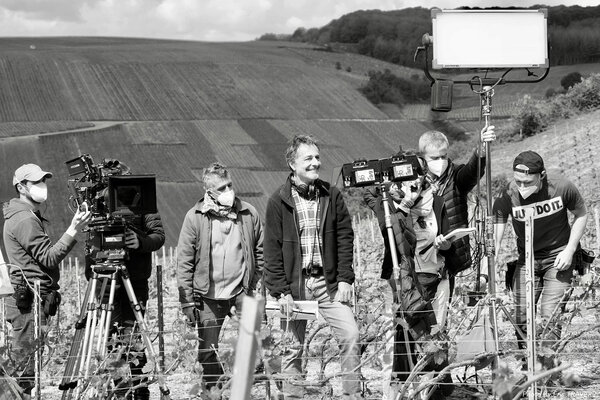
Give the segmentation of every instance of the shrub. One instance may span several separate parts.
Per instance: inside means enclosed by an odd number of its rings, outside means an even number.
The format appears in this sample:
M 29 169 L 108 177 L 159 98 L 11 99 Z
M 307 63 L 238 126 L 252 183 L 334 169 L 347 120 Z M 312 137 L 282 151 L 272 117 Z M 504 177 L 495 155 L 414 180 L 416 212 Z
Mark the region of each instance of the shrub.
M 562 78 L 560 83 L 562 87 L 566 90 L 567 90 L 572 87 L 576 84 L 582 81 L 582 77 L 580 73 L 578 72 L 571 72 Z
M 531 136 L 541 131 L 558 119 L 563 118 L 568 118 L 579 112 L 588 112 L 593 110 L 600 109 L 600 74 L 596 74 L 582 80 L 582 81 L 569 89 L 566 93 L 557 94 L 549 99 L 541 100 L 535 100 L 527 95 L 522 98 L 518 105 L 518 112 L 515 118 L 516 125 L 513 134 L 517 134 L 521 129 L 523 136 Z
M 342 68 L 341 64 L 338 60 L 335 64 L 336 71 L 337 70 L 341 70 Z
M 600 74 L 596 74 L 582 80 L 580 83 L 574 85 L 564 96 L 566 100 L 571 104 L 571 106 L 580 111 L 591 111 L 600 108 Z
M 557 93 L 555 89 L 553 88 L 548 88 L 545 93 L 545 98 L 550 98 L 554 96 Z
M 361 92 L 374 104 L 385 103 L 392 103 L 401 106 L 407 101 L 414 102 L 429 100 L 429 88 L 428 83 L 422 80 L 408 80 L 394 75 L 391 71 L 386 69 L 384 72 L 378 71 L 369 71 L 369 80 L 366 85 L 361 88 Z

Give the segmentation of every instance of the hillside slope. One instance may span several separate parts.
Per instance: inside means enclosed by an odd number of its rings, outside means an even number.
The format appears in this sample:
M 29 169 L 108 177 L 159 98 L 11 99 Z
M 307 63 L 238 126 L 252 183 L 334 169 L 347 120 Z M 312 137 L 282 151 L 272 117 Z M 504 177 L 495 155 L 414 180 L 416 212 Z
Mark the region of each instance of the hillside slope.
M 157 178 L 159 208 L 167 230 L 167 243 L 175 246 L 184 214 L 202 194 L 200 179 L 203 167 L 216 160 L 231 167 L 239 194 L 264 212 L 268 196 L 282 183 L 288 172 L 282 156 L 287 142 L 295 133 L 314 134 L 323 145 L 323 177 L 329 180 L 334 168 L 358 158 L 388 157 L 400 146 L 415 148 L 419 134 L 433 126 L 426 122 L 389 119 L 387 115 L 368 102 L 344 76 L 331 67 L 316 66 L 289 46 L 281 47 L 276 43 L 208 43 L 106 38 L 0 38 L 0 158 L 3 167 L 0 173 L 0 200 L 5 201 L 15 195 L 10 183 L 14 169 L 24 162 L 35 162 L 56 173 L 50 184 L 50 198 L 45 212 L 52 223 L 49 229 L 53 237 L 58 237 L 70 219 L 67 207 L 66 168 L 64 162 L 87 152 L 99 163 L 103 158 L 115 158 L 129 165 L 134 173 L 155 173 Z
M 0 202 L 15 196 L 11 183 L 13 169 L 26 162 L 35 162 L 56 173 L 50 184 L 51 197 L 45 212 L 52 223 L 49 228 L 52 237 L 57 238 L 69 222 L 66 161 L 88 152 L 98 163 L 104 158 L 115 158 L 129 165 L 134 173 L 157 175 L 158 202 L 167 232 L 167 245 L 175 245 L 184 214 L 202 195 L 200 180 L 203 167 L 216 160 L 231 167 L 238 193 L 264 213 L 268 197 L 283 181 L 289 172 L 282 158 L 287 141 L 296 133 L 313 134 L 322 143 L 323 177 L 331 181 L 334 169 L 355 159 L 386 157 L 397 151 L 398 147 L 415 148 L 420 134 L 439 125 L 425 109 L 421 118 L 410 117 L 411 109 L 392 118 L 366 100 L 357 90 L 357 82 L 364 78 L 364 70 L 381 67 L 381 61 L 354 55 L 350 59 L 357 72 L 337 71 L 332 55 L 303 45 L 266 42 L 236 43 L 210 43 L 109 38 L 0 38 L 0 182 Z M 456 125 L 462 131 L 478 132 L 478 124 L 467 121 Z M 398 72 L 408 75 L 412 71 L 398 67 Z

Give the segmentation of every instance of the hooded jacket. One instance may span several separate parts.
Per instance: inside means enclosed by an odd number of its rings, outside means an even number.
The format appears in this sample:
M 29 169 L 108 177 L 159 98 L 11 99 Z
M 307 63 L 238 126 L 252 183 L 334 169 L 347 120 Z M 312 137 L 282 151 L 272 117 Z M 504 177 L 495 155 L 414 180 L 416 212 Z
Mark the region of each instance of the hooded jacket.
M 43 295 L 59 288 L 58 282 L 60 278 L 59 264 L 73 248 L 77 241 L 73 237 L 66 233 L 53 245 L 46 232 L 44 225 L 47 221 L 38 213 L 34 213 L 34 207 L 21 199 L 13 198 L 3 206 L 4 223 L 3 238 L 8 260 L 11 265 L 9 269 L 12 286 L 23 283 L 23 275 L 31 285 L 35 279 L 40 279 L 40 290 Z
M 282 295 L 291 294 L 294 299 L 304 299 L 304 291 L 301 286 L 302 260 L 298 218 L 291 192 L 292 188 L 290 176 L 287 181 L 272 195 L 268 202 L 266 214 L 265 245 L 265 283 L 271 295 L 276 298 Z M 318 179 L 314 184 L 319 187 L 319 194 L 320 226 L 318 230 L 322 245 L 323 272 L 328 292 L 331 298 L 336 293 L 338 282 L 353 284 L 355 277 L 352 265 L 353 261 L 353 244 L 354 236 L 350 215 L 339 190 L 328 183 Z
M 203 202 L 203 198 L 191 209 L 186 214 L 180 233 L 177 251 L 178 263 L 176 272 L 180 302 L 184 305 L 194 303 L 194 295 L 204 296 L 208 293 L 211 256 L 211 228 L 210 217 L 206 214 L 201 212 Z M 237 211 L 236 223 L 241 229 L 243 255 L 246 267 L 243 280 L 244 292 L 251 295 L 255 288 L 262 275 L 263 263 L 263 237 L 262 224 L 256 209 L 248 203 L 236 198 L 234 207 Z

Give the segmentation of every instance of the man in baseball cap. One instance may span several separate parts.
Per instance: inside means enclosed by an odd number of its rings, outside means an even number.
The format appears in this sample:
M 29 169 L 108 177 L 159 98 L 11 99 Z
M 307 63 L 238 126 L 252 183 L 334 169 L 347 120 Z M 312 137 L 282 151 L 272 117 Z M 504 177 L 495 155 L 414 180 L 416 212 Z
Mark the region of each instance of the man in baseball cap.
M 26 181 L 36 182 L 46 178 L 50 178 L 54 175 L 52 173 L 42 170 L 38 165 L 34 164 L 24 164 L 17 169 L 13 177 L 13 186 L 21 182 Z
M 521 153 L 514 159 L 513 164 L 513 171 L 525 174 L 535 174 L 542 173 L 545 169 L 543 160 L 541 156 L 537 153 L 533 151 L 528 150 Z
M 49 317 L 54 315 L 60 302 L 59 287 L 59 265 L 76 244 L 75 236 L 87 225 L 91 212 L 77 210 L 68 229 L 56 243 L 52 243 L 45 230 L 46 219 L 40 214 L 40 206 L 46 201 L 48 190 L 45 179 L 52 177 L 52 173 L 43 170 L 36 164 L 24 164 L 16 170 L 13 177 L 13 184 L 18 195 L 3 206 L 4 223 L 3 240 L 8 258 L 11 283 L 15 292 L 13 296 L 6 299 L 6 320 L 11 323 L 13 330 L 12 340 L 13 344 L 11 356 L 13 363 L 6 368 L 17 380 L 23 391 L 23 399 L 29 399 L 34 385 L 34 365 L 30 350 L 37 346 L 33 343 L 34 329 L 33 302 L 35 297 L 32 290 L 34 280 L 39 280 L 43 309 L 40 316 L 42 332 L 48 324 Z
M 515 158 L 513 164 L 513 180 L 493 205 L 496 249 L 499 251 L 506 223 L 510 215 L 517 239 L 518 257 L 517 266 L 513 277 L 514 298 L 516 305 L 516 322 L 522 330 L 526 332 L 525 255 L 525 209 L 530 208 L 534 210 L 534 234 L 533 241 L 535 288 L 541 288 L 541 294 L 538 299 L 542 319 L 549 322 L 556 308 L 565 309 L 564 293 L 570 287 L 573 269 L 573 256 L 579 248 L 579 242 L 586 229 L 587 216 L 585 203 L 580 193 L 573 183 L 564 178 L 550 179 L 547 175 L 542 157 L 534 151 L 524 151 Z M 556 321 L 542 339 L 552 343 L 560 338 L 560 326 Z M 574 216 L 573 224 L 569 226 L 568 211 Z M 519 338 L 519 348 L 525 348 L 524 338 Z

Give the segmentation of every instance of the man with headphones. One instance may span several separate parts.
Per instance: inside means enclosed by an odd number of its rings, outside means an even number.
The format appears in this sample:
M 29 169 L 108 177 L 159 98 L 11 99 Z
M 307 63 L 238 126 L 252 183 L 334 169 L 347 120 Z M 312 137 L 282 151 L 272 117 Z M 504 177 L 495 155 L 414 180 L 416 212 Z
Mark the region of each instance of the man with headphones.
M 318 144 L 311 136 L 297 135 L 291 141 L 285 156 L 291 173 L 287 180 L 269 199 L 266 215 L 264 253 L 265 257 L 265 283 L 271 295 L 278 299 L 284 315 L 293 314 L 295 300 L 318 300 L 320 314 L 331 327 L 339 345 L 341 363 L 344 398 L 361 399 L 361 386 L 359 330 L 351 307 L 353 282 L 355 278 L 353 268 L 353 243 L 354 235 L 350 216 L 340 191 L 326 182 L 319 179 L 319 172 L 321 164 Z M 283 387 L 285 399 L 303 398 L 304 391 L 302 386 L 294 385 L 292 381 L 302 381 L 302 353 L 306 332 L 306 320 L 282 319 L 282 328 L 293 342 L 287 348 L 282 361 L 282 374 L 288 375 Z
M 550 179 L 547 175 L 542 157 L 538 153 L 531 151 L 526 151 L 519 154 L 513 161 L 513 180 L 499 198 L 495 200 L 493 207 L 494 216 L 496 249 L 499 249 L 509 215 L 517 238 L 518 258 L 513 279 L 514 298 L 516 305 L 516 321 L 523 331 L 526 331 L 525 254 L 525 208 L 534 208 L 534 233 L 533 242 L 536 301 L 540 303 L 540 317 L 547 322 L 558 306 L 563 310 L 567 302 L 563 295 L 570 287 L 573 274 L 573 257 L 579 246 L 579 242 L 586 229 L 587 217 L 585 202 L 575 185 L 566 179 Z M 544 339 L 551 344 L 560 338 L 561 326 L 555 322 Z M 569 226 L 568 211 L 574 216 L 573 224 Z M 525 348 L 525 344 L 517 334 L 520 348 Z
M 52 177 L 52 173 L 44 171 L 36 164 L 24 164 L 14 172 L 13 185 L 19 197 L 12 199 L 2 207 L 5 220 L 3 238 L 10 267 L 10 278 L 15 292 L 13 296 L 6 299 L 6 320 L 11 323 L 13 335 L 11 374 L 16 377 L 19 384 L 23 391 L 23 398 L 28 399 L 34 386 L 34 351 L 35 353 L 33 307 L 34 295 L 32 288 L 35 280 L 39 280 L 42 305 L 41 319 L 42 331 L 44 331 L 49 317 L 54 315 L 60 301 L 58 281 L 60 277 L 59 265 L 76 244 L 75 236 L 84 229 L 90 217 L 90 210 L 77 210 L 67 230 L 57 242 L 53 244 L 47 234 L 45 227 L 47 221 L 41 216 L 40 209 L 48 195 L 46 180 Z

